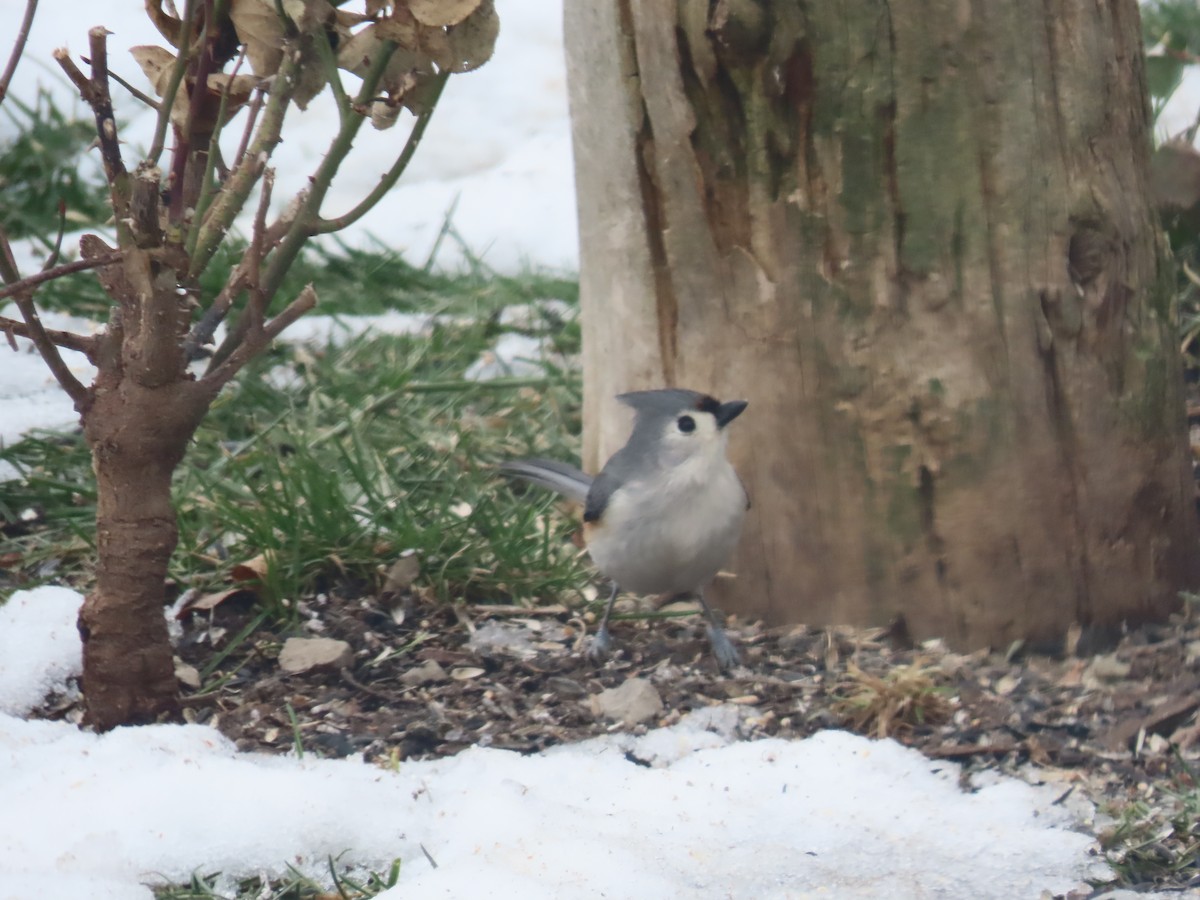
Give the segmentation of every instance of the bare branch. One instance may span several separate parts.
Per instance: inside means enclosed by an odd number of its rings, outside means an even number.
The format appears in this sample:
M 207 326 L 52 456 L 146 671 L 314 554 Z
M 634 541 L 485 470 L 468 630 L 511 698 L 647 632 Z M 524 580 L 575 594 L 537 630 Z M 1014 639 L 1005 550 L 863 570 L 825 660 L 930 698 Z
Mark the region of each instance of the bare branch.
M 11 277 L 7 271 L 2 271 L 6 285 L 0 289 L 0 299 L 14 297 L 20 293 L 31 289 L 45 282 L 78 272 L 110 265 L 121 261 L 124 255 L 120 250 L 103 256 L 78 260 L 51 268 L 21 279 L 13 267 Z
M 174 101 L 185 72 L 190 48 L 192 19 L 194 10 L 194 0 L 187 0 L 184 13 L 177 57 L 166 89 L 162 95 L 153 139 L 146 158 L 157 164 L 164 148 L 167 128 L 169 124 Z
M 109 185 L 111 203 L 118 229 L 127 214 L 128 194 L 128 175 L 121 157 L 116 125 L 108 83 L 106 42 L 109 32 L 104 27 L 96 27 L 89 30 L 93 77 L 88 80 L 73 62 L 65 48 L 56 49 L 52 55 L 93 111 L 106 178 Z
M 69 79 L 79 91 L 83 99 L 91 105 L 93 93 L 91 83 L 70 57 L 68 49 L 64 48 L 58 48 L 52 52 L 52 56 L 62 69 Z
M 319 33 L 314 36 L 314 41 L 337 107 L 340 121 L 344 122 L 347 117 L 352 114 L 350 102 L 341 79 L 337 61 L 331 42 L 330 35 L 323 33 Z
M 158 167 L 145 159 L 135 169 L 131 191 L 129 223 L 135 245 L 142 248 L 156 247 L 161 245 L 163 238 L 160 220 L 160 205 L 161 173 Z
M 43 328 L 44 335 L 56 346 L 80 352 L 86 355 L 90 361 L 94 361 L 98 341 L 97 337 L 81 335 L 71 332 Z M 31 339 L 31 332 L 25 322 L 4 317 L 0 317 L 0 331 L 4 332 L 8 338 L 10 345 L 14 350 L 19 349 L 15 343 L 14 337 Z
M 188 213 L 199 209 L 199 201 L 204 189 L 204 177 L 210 170 L 213 145 L 220 128 L 219 116 L 223 110 L 232 79 L 227 85 L 218 104 L 218 119 L 211 116 L 211 100 L 208 85 L 209 77 L 218 67 L 215 60 L 215 43 L 219 36 L 219 27 L 214 17 L 216 8 L 215 0 L 202 0 L 203 8 L 200 12 L 202 27 L 196 42 L 196 53 L 188 62 L 187 78 L 191 84 L 183 126 L 176 129 L 176 143 L 172 156 L 169 209 L 172 223 L 180 223 Z
M 213 173 L 220 155 L 219 138 L 227 122 L 229 98 L 241 67 L 246 57 L 246 45 L 243 45 L 222 90 L 214 133 L 207 152 L 205 167 L 200 180 L 200 191 L 194 207 L 194 222 L 202 221 L 211 202 L 215 187 Z M 189 231 L 187 249 L 190 257 L 199 234 L 199 228 L 194 226 Z
M 248 104 L 247 119 L 243 134 L 232 160 L 231 164 L 234 169 L 241 164 L 245 157 L 250 140 L 253 134 L 258 115 L 262 107 L 265 92 L 261 86 L 256 88 Z
M 89 61 L 92 72 L 92 81 L 107 83 L 108 76 L 107 53 L 107 37 L 111 32 L 102 27 L 95 27 L 89 30 L 89 48 L 92 55 Z
M 346 214 L 335 218 L 317 220 L 309 231 L 310 235 L 322 234 L 342 230 L 355 222 L 371 209 L 392 189 L 407 166 L 417 149 L 451 72 L 447 71 L 438 75 L 432 86 L 428 104 L 418 117 L 399 156 L 374 189 Z
M 58 228 L 54 244 L 41 270 L 43 273 L 49 271 L 57 262 L 60 256 L 62 243 L 65 234 L 66 214 L 67 207 L 65 201 L 60 198 L 58 202 L 59 222 Z
M 279 249 L 274 253 L 263 279 L 262 288 L 269 302 L 281 283 L 285 273 L 294 261 L 318 221 L 321 205 L 340 166 L 350 151 L 360 128 L 365 120 L 363 116 L 350 116 L 343 122 L 311 180 L 308 194 L 294 222 L 281 242 Z M 379 52 L 375 54 L 368 70 L 364 75 L 353 105 L 362 109 L 374 97 L 376 89 L 397 47 L 394 42 L 384 41 Z
M 157 111 L 159 107 L 158 101 L 138 89 L 116 72 L 109 71 L 108 77 L 117 83 L 135 98 L 147 106 Z M 91 61 L 86 57 L 81 57 L 86 64 Z
M 214 393 L 226 384 L 253 358 L 261 352 L 283 331 L 316 305 L 317 296 L 313 286 L 309 283 L 288 306 L 268 323 L 250 332 L 242 343 L 215 369 L 202 377 L 201 383 L 213 389 Z
M 13 50 L 3 72 L 0 76 L 0 102 L 3 102 L 16 69 L 23 55 L 25 47 L 37 6 L 37 0 L 27 0 L 25 11 L 21 24 L 18 30 Z
M 50 338 L 39 317 L 33 299 L 33 286 L 24 283 L 20 278 L 7 236 L 0 232 L 0 275 L 9 286 L 6 291 L 20 285 L 12 295 L 24 321 L 27 337 L 31 340 L 54 377 L 79 408 L 86 402 L 88 395 L 86 387 L 73 375 L 60 354 L 56 345 Z
M 204 354 L 201 350 L 212 342 L 217 327 L 225 318 L 235 298 L 246 286 L 246 278 L 245 269 L 247 262 L 244 256 L 243 261 L 232 271 L 226 283 L 213 302 L 194 325 L 184 342 L 184 350 L 189 360 L 200 359 Z
M 251 242 L 221 291 L 191 330 L 184 343 L 185 351 L 190 359 L 200 358 L 200 349 L 212 341 L 216 328 L 226 317 L 234 299 L 244 289 L 251 290 L 251 309 L 257 310 L 256 316 L 248 316 L 239 322 L 238 333 L 232 336 L 235 343 L 239 342 L 253 322 L 261 323 L 265 314 L 261 291 L 258 287 L 262 259 L 274 244 L 264 223 L 274 184 L 275 170 L 267 167 L 263 175 L 263 184 L 253 226 Z M 212 368 L 218 367 L 222 359 L 214 358 Z
M 256 293 L 260 293 L 261 261 L 272 248 L 266 244 L 267 229 L 266 224 L 266 217 L 274 187 L 275 168 L 267 168 L 264 172 L 259 204 L 256 211 L 252 229 L 252 237 L 248 276 L 250 285 Z
M 232 223 L 245 204 L 250 192 L 265 168 L 265 164 L 280 141 L 283 122 L 297 85 L 299 54 L 290 49 L 285 53 L 279 69 L 273 79 L 261 123 L 249 147 L 237 164 L 202 222 L 198 222 L 198 231 L 188 275 L 194 279 L 203 271 L 220 245 Z

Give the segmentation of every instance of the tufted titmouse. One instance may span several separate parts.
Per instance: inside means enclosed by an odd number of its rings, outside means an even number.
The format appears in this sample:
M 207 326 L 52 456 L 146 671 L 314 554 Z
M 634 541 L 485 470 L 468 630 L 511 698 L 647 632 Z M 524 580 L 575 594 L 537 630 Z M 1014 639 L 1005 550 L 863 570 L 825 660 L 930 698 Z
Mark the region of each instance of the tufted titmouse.
M 555 491 L 584 505 L 584 534 L 588 550 L 598 570 L 612 580 L 612 590 L 589 655 L 603 656 L 609 648 L 608 620 L 621 588 L 642 594 L 696 595 L 709 621 L 708 634 L 715 657 L 723 669 L 739 663 L 739 656 L 702 594 L 735 549 L 749 502 L 745 489 L 726 456 L 726 426 L 747 408 L 747 400 L 720 402 L 710 396 L 690 390 L 666 389 L 625 393 L 616 398 L 635 410 L 635 422 L 628 443 L 613 455 L 594 479 L 571 465 L 543 458 L 502 463 L 500 471 Z

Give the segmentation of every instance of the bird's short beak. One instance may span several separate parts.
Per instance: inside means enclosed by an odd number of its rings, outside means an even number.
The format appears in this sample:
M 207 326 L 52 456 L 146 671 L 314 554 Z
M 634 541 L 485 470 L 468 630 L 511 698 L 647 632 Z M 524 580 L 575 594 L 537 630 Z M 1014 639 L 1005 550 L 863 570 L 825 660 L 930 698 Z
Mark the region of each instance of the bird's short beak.
M 736 400 L 722 403 L 719 407 L 715 417 L 719 428 L 723 428 L 739 416 L 748 407 L 748 401 L 742 400 Z

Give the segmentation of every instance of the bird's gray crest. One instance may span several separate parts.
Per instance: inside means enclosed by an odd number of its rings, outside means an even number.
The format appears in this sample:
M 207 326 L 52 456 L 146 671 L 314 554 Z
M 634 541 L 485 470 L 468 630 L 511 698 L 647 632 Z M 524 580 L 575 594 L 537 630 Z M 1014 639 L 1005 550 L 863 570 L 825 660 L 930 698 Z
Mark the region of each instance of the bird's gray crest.
M 655 417 L 672 417 L 688 411 L 703 411 L 716 415 L 721 403 L 710 395 L 687 389 L 658 389 L 623 393 L 617 396 L 617 400 L 634 409 L 640 419 L 644 415 Z

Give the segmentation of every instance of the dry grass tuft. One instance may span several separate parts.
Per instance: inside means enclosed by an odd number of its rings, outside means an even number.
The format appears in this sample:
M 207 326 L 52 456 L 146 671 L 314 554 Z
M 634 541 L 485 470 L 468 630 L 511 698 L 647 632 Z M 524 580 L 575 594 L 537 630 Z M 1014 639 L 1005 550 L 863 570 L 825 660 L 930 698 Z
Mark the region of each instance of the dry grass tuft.
M 945 722 L 953 712 L 954 705 L 940 670 L 918 658 L 913 663 L 894 667 L 882 676 L 863 671 L 852 661 L 848 663 L 845 679 L 834 690 L 838 698 L 833 709 L 851 730 L 879 738 L 889 737 L 909 731 L 915 726 Z

